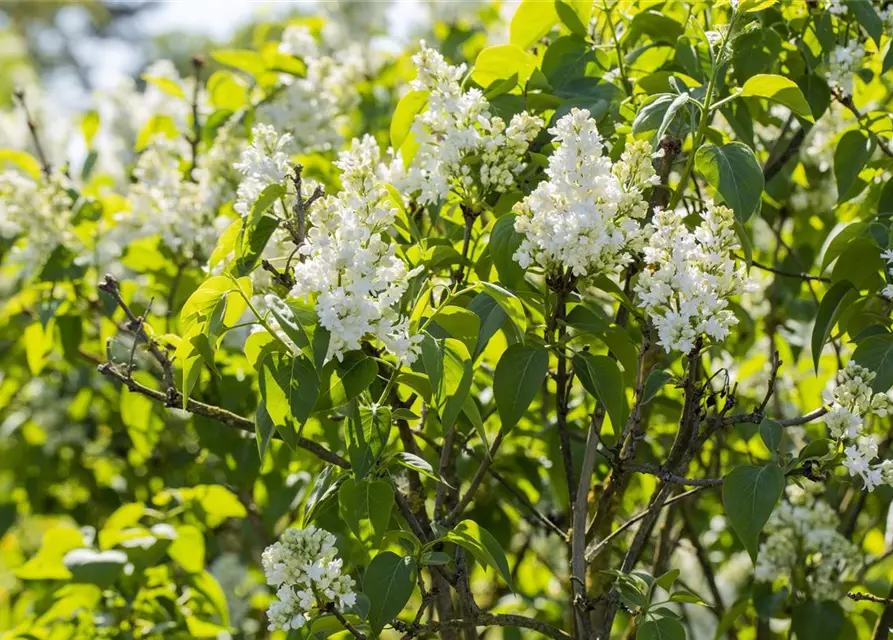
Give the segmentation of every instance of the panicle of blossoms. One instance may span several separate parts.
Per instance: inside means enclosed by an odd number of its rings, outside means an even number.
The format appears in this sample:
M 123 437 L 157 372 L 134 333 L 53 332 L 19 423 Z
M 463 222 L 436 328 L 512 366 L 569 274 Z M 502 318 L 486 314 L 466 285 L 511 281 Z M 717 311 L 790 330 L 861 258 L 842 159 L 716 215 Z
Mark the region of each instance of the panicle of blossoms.
M 336 558 L 335 537 L 327 531 L 312 525 L 306 529 L 288 528 L 277 542 L 266 548 L 262 555 L 262 563 L 267 583 L 277 589 L 277 600 L 271 603 L 268 612 L 269 630 L 296 630 L 301 628 L 315 615 L 324 609 L 326 604 L 333 603 L 342 609 L 355 605 L 354 579 L 342 572 L 342 559 Z
M 74 250 L 80 243 L 72 227 L 72 201 L 66 190 L 70 183 L 63 174 L 53 173 L 49 179 L 42 177 L 35 179 L 19 171 L 10 169 L 0 173 L 0 238 L 16 241 L 9 254 L 9 259 L 22 265 L 25 271 L 29 272 L 40 267 L 58 246 L 65 245 Z
M 535 190 L 513 208 L 517 215 L 514 226 L 516 231 L 524 236 L 513 257 L 524 269 L 535 263 L 549 273 L 566 270 L 580 277 L 614 273 L 631 261 L 633 253 L 641 249 L 644 239 L 641 221 L 648 210 L 641 191 L 656 181 L 648 142 L 631 142 L 616 165 L 603 153 L 603 140 L 588 110 L 576 108 L 561 118 L 550 131 L 559 145 L 550 158 L 546 172 L 549 179 L 538 184 Z
M 844 46 L 837 46 L 830 54 L 825 75 L 829 85 L 838 89 L 844 96 L 852 96 L 855 74 L 861 69 L 865 55 L 865 48 L 859 42 Z
M 422 50 L 412 58 L 417 70 L 417 78 L 410 84 L 413 90 L 428 93 L 426 108 L 414 119 L 411 129 L 419 148 L 402 176 L 394 176 L 399 190 L 413 195 L 418 203 L 431 204 L 444 200 L 452 190 L 464 197 L 472 195 L 476 190 L 479 199 L 490 192 L 505 192 L 512 186 L 517 176 L 526 166 L 525 157 L 529 145 L 543 126 L 542 119 L 524 112 L 514 115 L 507 126 L 503 119 L 490 113 L 490 105 L 479 89 L 462 90 L 460 83 L 466 71 L 465 65 L 453 66 L 447 63 L 440 53 L 425 46 L 422 41 Z M 474 167 L 469 161 L 474 157 Z
M 837 373 L 835 385 L 823 391 L 823 401 L 831 407 L 823 419 L 833 438 L 845 444 L 843 465 L 852 477 L 861 476 L 867 490 L 872 491 L 877 485 L 893 483 L 893 461 L 886 460 L 873 464 L 873 460 L 878 457 L 878 445 L 874 436 L 865 432 L 864 418 L 870 414 L 884 417 L 893 412 L 893 401 L 888 394 L 873 392 L 870 383 L 876 378 L 876 373 L 851 361 Z
M 823 0 L 822 5 L 823 9 L 829 13 L 838 17 L 847 14 L 848 10 L 847 2 L 844 0 Z
M 330 55 L 324 55 L 306 27 L 292 25 L 285 29 L 279 51 L 302 58 L 306 66 L 306 74 L 301 79 L 283 75 L 284 90 L 270 101 L 259 106 L 256 111 L 257 121 L 292 135 L 298 148 L 304 153 L 319 150 L 329 150 L 341 146 L 351 110 L 359 104 L 359 94 L 356 87 L 368 71 L 367 57 L 359 46 L 355 44 L 340 48 Z
M 265 188 L 271 185 L 284 183 L 292 169 L 290 154 L 294 151 L 293 136 L 288 133 L 280 134 L 274 126 L 263 124 L 256 124 L 252 129 L 252 143 L 242 152 L 240 160 L 233 165 L 236 170 L 244 176 L 238 187 L 236 202 L 233 207 L 236 212 L 243 216 L 247 215 Z
M 718 342 L 723 341 L 739 320 L 728 307 L 730 297 L 755 290 L 745 270 L 731 254 L 741 247 L 734 229 L 734 214 L 729 208 L 709 202 L 701 215 L 701 223 L 692 231 L 685 226 L 685 211 L 655 211 L 653 229 L 644 252 L 645 269 L 635 287 L 640 302 L 650 316 L 657 330 L 660 344 L 668 351 L 691 352 L 699 336 L 706 335 Z
M 838 599 L 845 593 L 844 582 L 854 576 L 863 561 L 858 547 L 838 532 L 839 518 L 833 509 L 825 502 L 818 499 L 815 494 L 821 486 L 811 482 L 805 489 L 792 484 L 786 488 L 787 499 L 774 510 L 764 530 L 767 535 L 759 550 L 754 575 L 756 582 L 774 583 L 776 587 L 792 585 L 795 575 L 799 579 L 805 577 L 808 596 L 817 601 Z
M 141 154 L 133 173 L 135 179 L 128 192 L 130 208 L 114 214 L 116 225 L 100 238 L 99 252 L 104 260 L 112 259 L 123 252 L 133 240 L 152 235 L 159 235 L 166 246 L 183 257 L 204 262 L 215 245 L 220 234 L 230 221 L 224 216 L 218 215 L 217 209 L 226 196 L 225 177 L 214 170 L 214 165 L 197 172 L 192 180 L 186 178 L 181 160 L 189 155 L 188 144 L 182 139 L 173 140 L 162 136 L 155 136 Z
M 297 298 L 314 299 L 319 322 L 331 333 L 327 357 L 341 359 L 346 351 L 358 349 L 365 336 L 374 336 L 403 364 L 411 364 L 418 357 L 422 335 L 409 336 L 408 318 L 401 318 L 395 308 L 406 290 L 409 281 L 419 270 L 408 271 L 403 260 L 396 255 L 396 246 L 386 234 L 398 211 L 390 201 L 390 194 L 375 174 L 380 161 L 380 150 L 373 137 L 367 135 L 361 140 L 354 140 L 350 148 L 340 154 L 336 164 L 342 171 L 342 190 L 334 196 L 328 196 L 314 205 L 309 215 L 311 226 L 299 251 L 303 259 L 294 267 L 295 285 L 290 294 Z

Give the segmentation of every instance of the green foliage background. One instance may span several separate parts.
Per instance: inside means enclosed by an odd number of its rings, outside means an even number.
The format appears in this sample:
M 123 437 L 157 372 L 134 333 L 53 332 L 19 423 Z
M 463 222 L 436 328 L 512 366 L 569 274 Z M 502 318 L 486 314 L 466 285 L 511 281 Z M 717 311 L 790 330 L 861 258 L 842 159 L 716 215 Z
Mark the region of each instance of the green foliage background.
M 737 6 L 708 2 L 524 2 L 508 24 L 508 44 L 495 44 L 499 11 L 487 6 L 459 22 L 432 24 L 427 41 L 454 63 L 469 63 L 471 79 L 505 120 L 525 108 L 551 122 L 576 107 L 590 110 L 616 161 L 629 138 L 645 138 L 669 155 L 672 171 L 661 198 L 694 214 L 708 197 L 724 201 L 736 212 L 745 260 L 759 283 L 758 293 L 733 305 L 740 322 L 729 339 L 698 354 L 706 442 L 683 475 L 707 483 L 670 485 L 671 501 L 631 568 L 621 569 L 641 515 L 667 479 L 658 472 L 678 436 L 694 359 L 651 350 L 627 283 L 597 279 L 559 301 L 540 276 L 524 273 L 510 257 L 519 240 L 510 223 L 511 208 L 541 176 L 552 143 L 545 130 L 531 147 L 531 164 L 518 190 L 484 201 L 464 255 L 463 203 L 402 210 L 397 243 L 407 262 L 426 269 L 405 315 L 428 330 L 421 366 L 393 377 L 372 347 L 323 366 L 317 346 L 323 331 L 299 303 L 288 301 L 297 326 L 275 318 L 302 353 L 291 353 L 277 332 L 255 334 L 242 345 L 220 340 L 248 307 L 269 201 L 255 206 L 255 219 L 241 222 L 228 202 L 217 212 L 237 222 L 204 255 L 221 273 L 210 277 L 204 260 L 185 260 L 151 234 L 129 247 L 116 267 L 118 284 L 60 244 L 31 271 L 5 258 L 26 236 L 0 242 L 0 628 L 4 638 L 268 637 L 265 610 L 272 596 L 260 569 L 260 554 L 288 525 L 316 524 L 337 534 L 341 555 L 371 608 L 351 613 L 365 633 L 402 638 L 420 607 L 431 603 L 415 583 L 435 580 L 439 568 L 470 573 L 480 633 L 506 638 L 579 633 L 578 611 L 608 619 L 611 638 L 880 638 L 890 625 L 889 485 L 867 494 L 827 453 L 825 427 L 819 420 L 778 427 L 823 406 L 822 389 L 852 354 L 878 371 L 878 391 L 893 385 L 891 304 L 877 293 L 890 279 L 880 252 L 891 248 L 893 100 L 891 28 L 882 3 L 852 2 L 843 17 L 813 3 L 744 0 Z M 859 546 L 866 564 L 835 601 L 816 601 L 803 584 L 756 584 L 748 557 L 757 553 L 761 530 L 787 485 L 805 476 L 825 483 L 822 498 L 840 514 L 841 532 Z M 187 137 L 201 152 L 212 145 L 221 123 L 234 117 L 247 137 L 254 108 L 281 89 L 280 73 L 304 74 L 302 62 L 276 53 L 284 22 L 255 24 L 231 44 L 197 52 L 207 63 L 194 69 L 213 112 L 182 130 L 165 116 L 151 119 L 131 144 L 139 150 L 151 136 Z M 105 122 L 90 109 L 76 118 L 81 157 L 66 165 L 62 148 L 38 149 L 30 136 L 0 152 L 0 163 L 41 180 L 43 153 L 72 176 L 73 232 L 91 249 L 126 197 L 110 177 L 92 169 Z M 425 103 L 407 92 L 414 46 L 386 58 L 358 88 L 362 100 L 346 121 L 345 139 L 367 133 L 410 154 L 410 123 Z M 599 413 L 605 424 L 583 506 L 602 515 L 582 537 L 606 543 L 586 565 L 584 600 L 574 603 L 568 540 L 573 525 L 568 481 L 584 468 L 590 424 Z M 868 50 L 851 99 L 830 88 L 823 78 L 833 47 L 859 41 Z M 467 489 L 494 445 L 499 451 L 459 518 L 431 511 L 439 491 Z M 293 158 L 330 193 L 340 188 L 334 149 Z M 645 426 L 629 469 L 617 465 L 625 422 L 634 411 Z M 291 377 L 296 362 L 306 363 L 321 388 L 309 398 L 297 395 Z M 424 291 L 424 279 L 448 279 L 458 269 L 467 284 L 442 298 Z M 332 616 L 324 616 L 307 634 L 351 636 Z M 175 362 L 176 391 L 166 388 L 164 364 L 145 345 L 153 344 Z M 0 91 L 23 132 L 28 125 L 2 73 Z M 160 83 L 170 101 L 191 102 L 182 85 Z M 892 434 L 889 416 L 875 425 L 888 454 Z M 544 311 L 570 305 L 559 330 Z M 2 60 L 3 69 L 28 68 L 26 55 Z M 447 437 L 457 450 L 445 468 L 440 453 Z M 458 630 L 429 628 L 426 637 L 460 637 Z M 847 592 L 872 593 L 881 601 L 847 601 Z M 424 538 L 406 516 L 424 514 Z M 401 587 L 383 598 L 378 581 Z M 79 562 L 63 561 L 69 551 L 83 548 Z M 34 117 L 38 140 L 50 125 Z M 305 20 L 318 33 L 324 21 L 314 16 Z

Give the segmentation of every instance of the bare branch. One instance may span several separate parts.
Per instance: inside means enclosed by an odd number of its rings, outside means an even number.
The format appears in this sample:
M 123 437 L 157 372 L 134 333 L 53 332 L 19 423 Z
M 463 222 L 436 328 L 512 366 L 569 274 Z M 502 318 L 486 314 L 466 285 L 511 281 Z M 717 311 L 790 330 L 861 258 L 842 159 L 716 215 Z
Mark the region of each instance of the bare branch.
M 180 407 L 182 400 L 182 395 L 175 389 L 171 392 L 165 393 L 145 386 L 120 371 L 110 363 L 102 363 L 97 370 L 103 375 L 119 380 L 130 390 L 160 402 L 170 407 Z M 190 398 L 187 402 L 185 411 L 213 419 L 230 427 L 249 433 L 255 433 L 254 422 L 220 407 L 203 403 Z M 345 469 L 349 469 L 351 465 L 345 459 L 321 445 L 303 437 L 298 437 L 298 446 L 314 454 L 324 461 Z M 281 439 L 276 433 L 273 438 Z

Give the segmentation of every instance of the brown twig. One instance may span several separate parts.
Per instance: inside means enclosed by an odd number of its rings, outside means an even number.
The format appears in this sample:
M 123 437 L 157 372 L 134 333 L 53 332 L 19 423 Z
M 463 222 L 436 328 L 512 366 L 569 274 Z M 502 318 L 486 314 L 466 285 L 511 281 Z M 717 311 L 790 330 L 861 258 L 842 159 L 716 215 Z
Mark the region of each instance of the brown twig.
M 786 271 L 751 260 L 751 264 L 755 267 L 761 270 L 785 277 L 795 278 L 807 281 L 816 281 L 826 283 L 831 283 L 831 278 L 823 276 L 818 276 L 805 273 L 798 273 Z M 745 260 L 745 257 L 737 254 L 734 257 L 741 260 Z
M 516 627 L 536 631 L 547 637 L 559 640 L 570 640 L 571 636 L 559 629 L 545 622 L 524 616 L 511 614 L 491 614 L 482 612 L 470 618 L 461 618 L 431 622 L 411 630 L 407 623 L 396 621 L 393 626 L 399 631 L 407 632 L 404 638 L 409 640 L 425 633 L 432 632 L 440 632 L 450 629 L 461 629 L 471 625 L 475 627 Z
M 163 403 L 167 406 L 181 407 L 182 395 L 175 388 L 172 394 L 159 391 L 145 386 L 120 371 L 112 363 L 107 362 L 99 365 L 98 370 L 101 374 L 118 380 L 124 384 L 129 390 Z M 185 410 L 193 414 L 213 419 L 227 426 L 249 433 L 255 433 L 255 426 L 253 421 L 216 406 L 200 402 L 190 398 L 187 402 Z M 324 461 L 344 469 L 350 469 L 349 462 L 337 454 L 317 443 L 302 437 L 298 437 L 298 446 L 312 453 Z M 282 439 L 278 434 L 274 434 L 274 439 Z
M 45 152 L 38 133 L 38 125 L 31 112 L 28 106 L 24 90 L 18 89 L 13 93 L 22 109 L 26 118 L 26 122 L 45 178 L 50 179 L 52 172 L 52 166 Z

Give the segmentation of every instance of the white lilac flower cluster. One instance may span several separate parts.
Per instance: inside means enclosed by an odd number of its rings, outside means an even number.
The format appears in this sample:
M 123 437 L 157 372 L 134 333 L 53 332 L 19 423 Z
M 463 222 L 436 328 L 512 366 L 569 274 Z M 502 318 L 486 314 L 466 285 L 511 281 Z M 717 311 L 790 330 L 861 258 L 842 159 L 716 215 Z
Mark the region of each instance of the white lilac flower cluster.
M 182 160 L 189 157 L 190 151 L 184 139 L 173 140 L 160 135 L 154 137 L 141 155 L 133 172 L 135 180 L 128 192 L 130 208 L 115 214 L 116 225 L 99 239 L 99 252 L 105 260 L 117 257 L 136 239 L 158 234 L 165 245 L 183 258 L 204 261 L 230 219 L 218 214 L 219 205 L 232 197 L 232 182 L 222 168 L 230 165 L 240 146 L 233 141 L 221 137 L 219 147 L 199 156 L 199 163 L 189 179 Z
M 48 179 L 42 177 L 35 179 L 19 171 L 11 169 L 0 173 L 0 238 L 16 241 L 10 253 L 10 260 L 23 266 L 24 271 L 29 272 L 40 267 L 58 246 L 64 245 L 75 251 L 80 244 L 72 229 L 73 207 L 72 199 L 67 192 L 69 181 L 64 175 L 55 173 Z
M 887 265 L 888 274 L 893 277 L 893 250 L 886 250 L 881 253 L 881 258 L 884 259 Z M 893 284 L 886 284 L 882 290 L 881 295 L 889 300 L 893 300 Z
M 336 557 L 335 536 L 312 525 L 306 529 L 288 528 L 277 542 L 265 549 L 262 555 L 262 563 L 268 584 L 277 588 L 277 600 L 273 601 L 268 610 L 269 630 L 296 630 L 301 628 L 328 603 L 333 603 L 340 609 L 352 607 L 356 601 L 353 579 L 342 572 L 342 560 Z
M 768 536 L 760 547 L 754 572 L 756 582 L 773 583 L 778 587 L 786 585 L 805 590 L 813 600 L 837 600 L 844 594 L 842 583 L 854 577 L 862 561 L 858 547 L 838 532 L 839 518 L 832 508 L 814 495 L 821 487 L 816 483 L 811 483 L 805 489 L 793 484 L 786 489 L 787 499 L 775 509 L 764 530 Z M 805 579 L 805 585 L 798 582 Z
M 169 118 L 179 130 L 184 131 L 188 128 L 195 78 L 182 78 L 171 60 L 159 60 L 150 65 L 143 74 L 144 78 L 179 87 L 180 95 L 173 95 L 151 81 L 147 82 L 143 90 L 139 90 L 135 81 L 129 77 L 123 78 L 113 88 L 96 93 L 96 108 L 102 124 L 94 143 L 98 152 L 99 171 L 113 176 L 120 181 L 126 182 L 128 177 L 124 169 L 136 159 L 134 147 L 140 133 L 153 117 Z M 205 92 L 200 92 L 198 105 L 201 116 L 207 115 L 211 111 Z
M 279 131 L 291 134 L 302 153 L 334 149 L 341 145 L 351 110 L 359 103 L 359 94 L 356 87 L 368 71 L 367 57 L 358 45 L 350 45 L 338 50 L 331 55 L 324 55 L 306 27 L 292 25 L 284 31 L 280 47 L 280 52 L 301 58 L 306 66 L 306 75 L 301 78 L 283 76 L 284 89 L 273 99 L 259 106 L 256 111 L 257 122 L 274 126 Z
M 375 176 L 380 160 L 380 150 L 374 139 L 367 135 L 361 140 L 354 140 L 350 148 L 341 153 L 336 164 L 342 171 L 341 180 L 343 188 L 338 194 L 324 198 L 313 206 L 309 215 L 310 228 L 304 243 L 299 249 L 302 259 L 294 268 L 295 285 L 290 295 L 314 301 L 320 324 L 331 333 L 327 357 L 341 359 L 346 351 L 359 348 L 362 338 L 373 335 L 403 364 L 411 364 L 419 356 L 421 336 L 410 336 L 408 318 L 401 318 L 395 307 L 407 289 L 409 279 L 418 271 L 408 271 L 403 260 L 396 255 L 396 246 L 387 235 L 397 213 L 384 184 Z
M 848 8 L 846 0 L 823 0 L 822 5 L 824 10 L 833 15 L 839 17 L 847 14 Z
M 893 484 L 893 461 L 887 460 L 875 464 L 871 462 L 878 457 L 878 441 L 874 435 L 866 433 L 864 419 L 870 414 L 884 417 L 893 412 L 893 399 L 886 393 L 873 393 L 870 383 L 876 378 L 875 372 L 850 361 L 846 367 L 838 372 L 835 385 L 823 392 L 823 399 L 831 408 L 823 419 L 833 438 L 845 445 L 844 453 L 846 457 L 843 464 L 851 477 L 859 475 L 869 491 L 882 484 Z
M 539 183 L 532 193 L 513 207 L 516 213 L 515 230 L 524 236 L 513 257 L 523 269 L 535 264 L 549 273 L 569 271 L 578 277 L 613 274 L 632 260 L 633 253 L 640 250 L 645 241 L 641 222 L 648 210 L 641 190 L 658 182 L 653 166 L 651 149 L 648 141 L 630 142 L 616 165 L 603 152 L 603 140 L 589 111 L 575 108 L 561 119 L 549 130 L 559 145 L 550 158 L 546 172 L 550 179 Z
M 440 53 L 423 45 L 421 51 L 412 58 L 417 70 L 417 78 L 410 84 L 413 90 L 428 93 L 426 108 L 414 119 L 410 130 L 419 146 L 407 169 L 403 170 L 399 153 L 391 168 L 394 174 L 392 180 L 401 192 L 411 194 L 420 204 L 432 204 L 443 200 L 453 191 L 464 197 L 476 196 L 480 200 L 489 192 L 507 192 L 525 166 L 525 158 L 529 145 L 544 125 L 541 119 L 524 112 L 514 115 L 507 126 L 503 119 L 490 113 L 490 104 L 476 87 L 464 92 L 460 84 L 466 71 L 465 65 L 455 66 L 448 64 Z
M 837 46 L 830 54 L 825 74 L 826 80 L 831 87 L 837 89 L 845 96 L 851 96 L 853 92 L 855 75 L 861 68 L 866 54 L 863 45 L 856 43 L 845 46 Z
M 239 160 L 233 166 L 243 177 L 238 187 L 234 210 L 243 217 L 247 215 L 265 188 L 274 184 L 283 184 L 293 170 L 290 155 L 296 151 L 293 137 L 290 133 L 280 134 L 274 126 L 263 124 L 257 124 L 252 129 L 251 144 L 244 149 Z
M 635 287 L 638 297 L 657 329 L 660 344 L 667 351 L 691 352 L 699 336 L 706 335 L 718 342 L 724 340 L 738 319 L 728 307 L 732 296 L 752 291 L 754 287 L 743 266 L 731 254 L 741 247 L 734 229 L 734 214 L 728 207 L 708 203 L 701 215 L 701 224 L 692 231 L 685 226 L 685 211 L 655 211 L 651 235 L 644 251 L 645 269 Z

